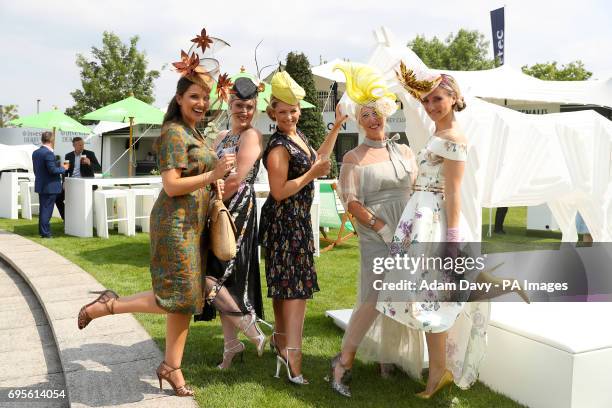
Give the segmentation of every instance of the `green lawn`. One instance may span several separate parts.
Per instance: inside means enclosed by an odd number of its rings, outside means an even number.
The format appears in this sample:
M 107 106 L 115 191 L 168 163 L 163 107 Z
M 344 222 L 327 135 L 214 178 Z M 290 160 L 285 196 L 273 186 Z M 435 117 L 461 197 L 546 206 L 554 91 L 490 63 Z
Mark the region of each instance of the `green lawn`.
M 359 259 L 357 239 L 352 239 L 348 243 L 325 254 L 317 259 L 319 282 L 322 289 L 308 305 L 304 336 L 304 374 L 312 381 L 310 385 L 301 387 L 292 385 L 285 379 L 274 379 L 275 361 L 273 353 L 267 350 L 262 358 L 257 358 L 253 346 L 248 344 L 244 364 L 237 362 L 229 372 L 220 372 L 215 368 L 221 357 L 223 345 L 222 332 L 218 321 L 192 324 L 183 364 L 184 375 L 196 389 L 198 402 L 201 407 L 322 407 L 340 406 L 363 407 L 447 407 L 460 408 L 518 407 L 518 404 L 478 383 L 468 391 L 463 391 L 454 386 L 428 402 L 417 399 L 412 395 L 423 387 L 399 371 L 389 380 L 380 379 L 375 364 L 356 364 L 352 386 L 354 397 L 348 400 L 332 392 L 323 378 L 328 372 L 330 358 L 339 350 L 343 332 L 324 316 L 325 310 L 351 307 L 355 298 Z M 97 238 L 77 238 L 64 235 L 62 221 L 54 219 L 52 225 L 54 240 L 41 240 L 37 233 L 37 220 L 12 220 L 0 219 L 0 229 L 11 231 L 40 243 L 66 257 L 90 273 L 103 284 L 123 295 L 150 289 L 149 263 L 149 242 L 147 233 L 133 237 L 112 234 L 108 241 Z M 559 241 L 560 234 L 549 233 L 539 234 L 529 233 L 525 230 L 526 208 L 511 208 L 506 219 L 506 236 L 495 235 L 489 240 L 483 232 L 487 252 L 509 249 L 507 243 L 511 243 L 513 250 L 527 250 Z M 137 315 L 138 319 L 163 350 L 165 321 L 160 315 Z M 265 299 L 265 313 L 268 320 L 273 318 L 270 301 Z M 488 210 L 483 210 L 483 219 L 488 221 Z

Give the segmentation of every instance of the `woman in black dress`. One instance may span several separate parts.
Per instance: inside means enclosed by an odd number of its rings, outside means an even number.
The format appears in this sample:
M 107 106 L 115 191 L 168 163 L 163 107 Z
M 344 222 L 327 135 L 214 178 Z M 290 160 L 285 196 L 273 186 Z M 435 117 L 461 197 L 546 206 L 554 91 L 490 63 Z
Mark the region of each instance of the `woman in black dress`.
M 296 126 L 300 116 L 299 102 L 305 95 L 304 90 L 285 72 L 277 72 L 272 79 L 272 95 L 267 114 L 276 122 L 276 131 L 272 136 L 263 155 L 263 162 L 268 171 L 270 194 L 262 209 L 261 242 L 265 249 L 266 275 L 269 297 L 273 298 L 273 306 L 275 317 L 275 330 L 271 342 L 277 354 L 277 378 L 281 367 L 285 365 L 289 381 L 298 384 L 308 384 L 301 373 L 302 358 L 301 349 L 303 325 L 307 299 L 312 298 L 314 292 L 319 291 L 313 257 L 315 248 L 313 238 L 310 210 L 314 194 L 314 180 L 327 174 L 330 169 L 329 156 L 333 149 L 340 127 L 347 117 L 337 118 L 335 124 L 317 152 L 312 148 L 306 138 Z
M 224 201 L 234 221 L 237 231 L 236 241 L 237 247 L 237 256 L 226 263 L 215 257 L 212 251 L 208 252 L 206 272 L 207 281 L 216 286 L 214 300 L 209 296 L 202 315 L 196 316 L 196 320 L 213 320 L 216 314 L 215 308 L 219 310 L 224 334 L 224 344 L 223 359 L 217 368 L 222 369 L 230 368 L 234 356 L 245 351 L 245 345 L 237 339 L 237 330 L 241 330 L 256 346 L 258 355 L 262 355 L 266 339 L 256 323 L 263 317 L 263 307 L 259 269 L 256 208 L 255 193 L 253 183 L 258 172 L 262 148 L 262 134 L 251 125 L 257 106 L 258 87 L 250 78 L 242 77 L 237 79 L 233 86 L 228 108 L 231 116 L 231 129 L 220 133 L 212 145 L 219 158 L 229 154 L 236 154 L 236 170 L 225 179 Z

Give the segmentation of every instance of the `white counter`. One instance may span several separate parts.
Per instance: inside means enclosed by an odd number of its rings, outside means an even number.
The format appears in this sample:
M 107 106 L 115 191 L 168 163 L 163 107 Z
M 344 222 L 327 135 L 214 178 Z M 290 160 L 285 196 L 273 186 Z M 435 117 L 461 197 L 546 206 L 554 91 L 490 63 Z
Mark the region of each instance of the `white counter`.
M 140 185 L 157 184 L 161 183 L 161 176 L 140 176 L 142 177 L 118 178 L 67 178 L 64 185 L 65 191 L 65 234 L 82 237 L 93 237 L 93 186 L 134 185 Z

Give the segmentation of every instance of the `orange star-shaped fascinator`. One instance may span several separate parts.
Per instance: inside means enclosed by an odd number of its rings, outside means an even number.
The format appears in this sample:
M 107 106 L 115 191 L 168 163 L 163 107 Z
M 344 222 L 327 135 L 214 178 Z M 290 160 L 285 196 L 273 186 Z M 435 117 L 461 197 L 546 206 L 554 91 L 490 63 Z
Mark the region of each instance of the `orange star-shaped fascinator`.
M 213 38 L 207 35 L 206 33 L 206 29 L 204 27 L 201 31 L 200 35 L 195 35 L 197 36 L 190 41 L 194 43 L 201 48 L 203 53 L 205 52 L 207 48 L 210 48 L 213 43 Z
M 187 76 L 192 74 L 197 66 L 200 64 L 199 56 L 194 53 L 190 56 L 181 49 L 181 61 L 171 63 L 179 73 L 183 76 Z
M 229 96 L 232 91 L 233 84 L 227 73 L 218 76 L 217 86 L 216 91 L 218 98 L 226 102 L 229 100 Z

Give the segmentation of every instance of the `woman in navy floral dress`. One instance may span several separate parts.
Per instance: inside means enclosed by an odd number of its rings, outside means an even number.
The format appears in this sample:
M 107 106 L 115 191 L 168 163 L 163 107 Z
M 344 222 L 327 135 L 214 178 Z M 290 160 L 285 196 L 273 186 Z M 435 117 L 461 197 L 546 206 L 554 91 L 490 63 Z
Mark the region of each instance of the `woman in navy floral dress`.
M 301 374 L 301 349 L 303 325 L 307 299 L 312 298 L 314 292 L 319 291 L 314 263 L 314 245 L 310 210 L 314 195 L 314 179 L 326 175 L 330 169 L 329 155 L 332 151 L 340 128 L 346 117 L 339 118 L 317 152 L 312 148 L 303 134 L 296 126 L 300 116 L 299 102 L 304 96 L 304 90 L 285 72 L 278 72 L 272 79 L 272 96 L 268 110 L 269 116 L 276 121 L 277 130 L 272 136 L 263 154 L 263 162 L 268 171 L 270 194 L 262 209 L 261 234 L 261 243 L 265 250 L 265 269 L 269 297 L 273 298 L 273 306 L 275 317 L 275 330 L 271 342 L 277 354 L 277 377 L 283 364 L 291 382 L 298 384 L 308 383 Z

